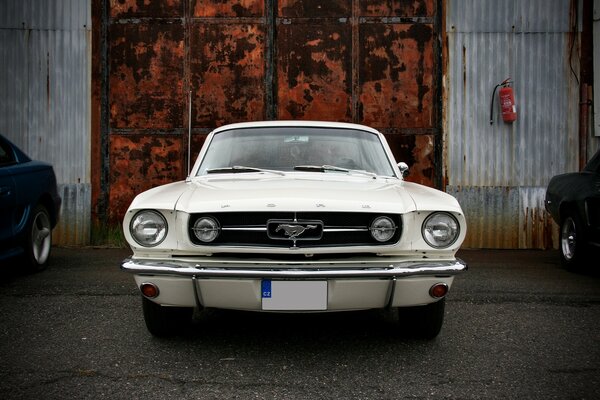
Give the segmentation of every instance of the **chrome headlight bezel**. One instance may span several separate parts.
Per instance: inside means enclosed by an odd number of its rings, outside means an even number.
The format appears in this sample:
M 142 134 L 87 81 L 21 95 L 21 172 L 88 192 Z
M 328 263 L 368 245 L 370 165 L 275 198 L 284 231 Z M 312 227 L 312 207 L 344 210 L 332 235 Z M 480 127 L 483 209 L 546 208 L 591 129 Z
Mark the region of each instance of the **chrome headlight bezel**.
M 146 247 L 155 247 L 161 244 L 166 239 L 168 232 L 168 224 L 166 219 L 159 211 L 146 209 L 138 211 L 131 220 L 129 226 L 129 233 L 134 241 L 141 246 Z
M 386 216 L 379 216 L 372 221 L 370 225 L 369 230 L 373 239 L 380 243 L 389 242 L 394 236 L 398 228 L 394 221 L 390 218 Z
M 422 236 L 425 242 L 430 246 L 437 249 L 444 249 L 453 245 L 458 239 L 460 235 L 460 224 L 455 216 L 448 212 L 433 212 L 425 219 L 422 225 Z
M 197 219 L 194 223 L 191 229 L 195 236 L 197 240 L 203 243 L 210 243 L 214 241 L 219 235 L 221 231 L 221 228 L 218 220 L 213 217 L 208 216 L 204 216 Z M 204 226 L 199 226 L 201 224 Z M 202 234 L 204 237 L 203 239 Z

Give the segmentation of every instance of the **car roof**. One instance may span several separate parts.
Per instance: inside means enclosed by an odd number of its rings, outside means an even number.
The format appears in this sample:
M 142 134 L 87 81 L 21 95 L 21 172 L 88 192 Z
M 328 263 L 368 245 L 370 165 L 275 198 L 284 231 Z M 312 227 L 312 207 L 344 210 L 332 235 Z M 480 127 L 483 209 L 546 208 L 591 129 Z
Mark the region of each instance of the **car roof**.
M 29 156 L 10 140 L 6 137 L 1 134 L 0 135 L 0 143 L 5 143 L 3 144 L 7 147 L 11 149 L 14 154 L 17 162 L 20 163 L 32 161 L 32 160 Z
M 266 127 L 312 127 L 325 128 L 361 130 L 377 134 L 381 133 L 373 128 L 364 125 L 340 122 L 318 121 L 292 120 L 278 120 L 276 121 L 257 121 L 237 123 L 225 125 L 222 126 L 213 130 L 213 133 L 217 133 L 225 130 L 236 129 L 242 129 Z

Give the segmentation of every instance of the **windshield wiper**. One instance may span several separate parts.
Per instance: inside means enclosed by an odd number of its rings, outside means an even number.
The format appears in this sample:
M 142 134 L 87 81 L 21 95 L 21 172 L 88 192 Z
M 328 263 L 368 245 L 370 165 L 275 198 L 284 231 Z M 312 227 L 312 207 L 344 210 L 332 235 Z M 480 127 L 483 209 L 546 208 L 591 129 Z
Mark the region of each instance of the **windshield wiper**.
M 350 169 L 336 166 L 328 165 L 316 166 L 318 165 L 299 165 L 294 167 L 294 170 L 303 171 L 310 171 L 325 172 L 332 171 L 337 172 L 356 173 L 373 177 L 376 178 L 377 174 L 363 170 Z
M 271 173 L 284 176 L 286 174 L 282 171 L 274 170 L 258 168 L 253 167 L 241 166 L 236 166 L 207 169 L 206 172 L 207 174 L 222 173 L 241 173 L 258 172 L 262 172 Z

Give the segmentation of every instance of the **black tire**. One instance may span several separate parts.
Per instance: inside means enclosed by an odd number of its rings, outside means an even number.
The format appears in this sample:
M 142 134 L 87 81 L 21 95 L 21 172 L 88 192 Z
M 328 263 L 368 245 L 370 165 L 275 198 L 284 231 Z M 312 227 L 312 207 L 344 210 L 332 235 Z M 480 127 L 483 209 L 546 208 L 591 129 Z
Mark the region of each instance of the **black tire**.
M 443 324 L 445 309 L 445 297 L 435 302 L 424 306 L 404 307 L 398 308 L 399 318 L 399 322 L 402 326 L 403 332 L 409 336 L 422 339 L 431 340 L 435 338 L 440 332 Z
M 584 260 L 586 257 L 585 232 L 583 224 L 576 212 L 566 212 L 561 220 L 559 235 L 560 237 L 560 244 L 559 246 L 562 266 L 566 268 L 573 270 L 580 268 L 584 265 Z
M 24 242 L 24 254 L 27 267 L 31 272 L 36 272 L 44 270 L 47 266 L 50 255 L 52 244 L 52 224 L 47 208 L 40 204 L 34 208 L 26 229 L 26 234 Z
M 170 337 L 179 333 L 187 326 L 191 323 L 193 312 L 193 308 L 181 307 L 173 307 L 161 306 L 142 296 L 143 313 L 147 329 L 153 336 L 160 337 Z

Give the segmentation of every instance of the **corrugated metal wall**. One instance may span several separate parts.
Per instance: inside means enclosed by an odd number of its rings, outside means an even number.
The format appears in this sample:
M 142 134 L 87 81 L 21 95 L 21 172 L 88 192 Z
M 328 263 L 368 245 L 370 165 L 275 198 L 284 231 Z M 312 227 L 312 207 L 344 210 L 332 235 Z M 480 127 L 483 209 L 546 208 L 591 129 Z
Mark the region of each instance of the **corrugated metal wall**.
M 545 211 L 543 202 L 548 181 L 554 174 L 578 170 L 579 63 L 578 32 L 575 26 L 578 9 L 575 2 L 560 0 L 547 1 L 489 0 L 447 0 L 446 25 L 448 60 L 446 80 L 448 89 L 445 119 L 447 143 L 446 158 L 448 185 L 446 190 L 458 198 L 467 215 L 469 231 L 465 246 L 480 248 L 548 248 L 557 246 L 556 228 Z M 502 122 L 496 93 L 492 126 L 490 122 L 490 104 L 494 86 L 509 77 L 514 81 L 518 120 L 511 124 Z
M 54 244 L 79 245 L 89 243 L 91 198 L 90 175 L 90 101 L 91 10 L 89 2 L 78 0 L 35 1 L 31 0 L 1 0 L 0 8 L 0 131 L 23 149 L 30 157 L 52 163 L 55 169 L 60 193 L 63 199 L 60 222 L 53 235 Z
M 433 0 L 411 2 L 342 0 L 329 1 L 257 0 L 225 3 L 219 0 L 179 0 L 155 2 L 92 0 L 107 13 L 97 18 L 106 29 L 96 28 L 106 48 L 98 80 L 107 79 L 106 92 L 95 97 L 105 108 L 105 130 L 100 133 L 98 155 L 99 192 L 105 193 L 105 202 L 98 201 L 99 215 L 118 217 L 135 192 L 150 186 L 184 177 L 188 91 L 193 90 L 193 148 L 197 151 L 210 127 L 239 120 L 297 118 L 333 119 L 367 123 L 384 131 L 396 153 L 413 167 L 413 179 L 435 186 L 445 180 L 447 191 L 458 197 L 470 221 L 466 247 L 513 248 L 547 248 L 557 245 L 556 229 L 542 206 L 546 185 L 552 175 L 578 169 L 579 28 L 574 25 L 581 20 L 577 1 L 553 0 L 449 0 L 445 1 L 445 42 L 438 48 L 440 4 Z M 61 222 L 55 233 L 55 244 L 82 244 L 90 240 L 90 112 L 91 27 L 90 2 L 75 0 L 36 1 L 2 0 L 0 10 L 0 130 L 33 157 L 54 163 L 64 203 Z M 489 124 L 490 100 L 494 86 L 509 76 L 513 79 L 519 118 L 514 124 L 504 124 L 500 119 L 497 100 L 493 111 L 494 125 Z M 439 51 L 445 51 L 444 97 L 439 88 Z M 445 168 L 440 174 L 438 154 L 443 147 Z M 598 145 L 598 140 L 589 142 L 590 154 Z M 443 122 L 437 107 L 444 101 Z

